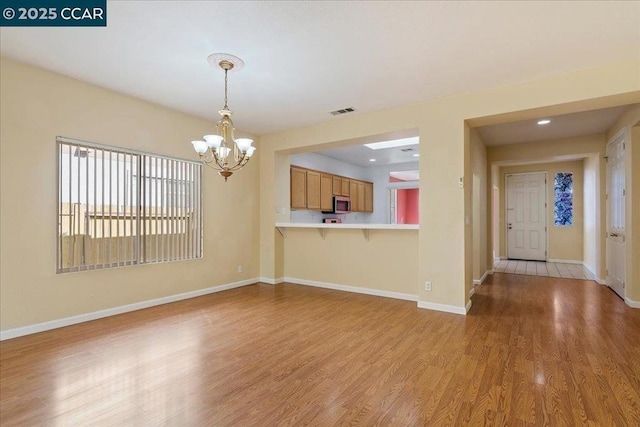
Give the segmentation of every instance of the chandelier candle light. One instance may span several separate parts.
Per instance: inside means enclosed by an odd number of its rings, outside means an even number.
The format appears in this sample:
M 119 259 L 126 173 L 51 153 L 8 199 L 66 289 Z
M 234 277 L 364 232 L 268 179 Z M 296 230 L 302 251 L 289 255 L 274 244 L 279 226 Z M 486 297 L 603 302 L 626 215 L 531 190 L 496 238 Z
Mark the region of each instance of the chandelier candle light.
M 231 119 L 232 112 L 227 105 L 227 76 L 229 71 L 238 71 L 244 66 L 244 62 L 239 58 L 233 55 L 222 53 L 210 54 L 207 59 L 210 65 L 214 67 L 220 67 L 225 72 L 225 86 L 224 107 L 217 112 L 223 117 L 216 124 L 217 135 L 204 135 L 203 140 L 192 141 L 193 146 L 203 163 L 219 171 L 218 173 L 223 176 L 226 182 L 228 177 L 248 163 L 256 148 L 252 146 L 253 140 L 248 138 L 234 138 L 234 132 L 235 128 Z

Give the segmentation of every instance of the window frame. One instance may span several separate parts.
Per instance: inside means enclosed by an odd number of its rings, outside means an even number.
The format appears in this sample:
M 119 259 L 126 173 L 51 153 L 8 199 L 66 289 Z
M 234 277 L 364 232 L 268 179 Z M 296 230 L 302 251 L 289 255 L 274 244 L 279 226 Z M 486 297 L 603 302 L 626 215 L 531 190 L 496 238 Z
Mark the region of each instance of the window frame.
M 56 216 L 56 274 L 60 274 L 125 267 L 136 265 L 152 264 L 199 259 L 204 258 L 204 213 L 203 168 L 201 162 L 105 144 L 92 142 L 61 136 L 56 136 L 56 197 L 57 201 Z M 131 170 L 131 176 L 135 178 L 135 182 L 130 182 L 131 190 L 136 189 L 136 204 L 128 206 L 130 217 L 136 215 L 136 235 L 130 227 L 130 237 L 135 236 L 135 257 L 130 260 L 111 259 L 111 247 L 109 247 L 109 262 L 63 267 L 62 251 L 62 224 L 61 220 L 63 200 L 61 155 L 63 146 L 72 148 L 102 150 L 102 155 L 109 152 L 109 162 L 113 161 L 112 157 L 115 153 L 119 163 L 120 155 L 134 159 L 137 166 L 135 173 Z M 191 214 L 196 217 L 192 234 L 194 252 L 188 257 L 175 255 L 183 242 L 172 243 L 169 259 L 164 258 L 152 260 L 145 258 L 148 247 L 153 248 L 151 243 L 147 243 L 145 238 L 152 235 L 146 233 L 147 221 L 140 218 L 146 215 L 145 208 L 150 207 L 156 208 L 156 224 L 157 228 L 158 206 L 145 206 L 147 194 L 157 190 L 150 183 L 156 181 L 169 182 L 174 180 L 179 181 L 177 185 L 186 187 L 187 179 L 192 182 Z M 163 175 L 168 173 L 161 169 L 163 164 L 172 165 L 170 175 L 155 177 L 151 168 L 158 167 L 158 161 Z M 174 175 L 177 169 L 176 165 L 192 167 L 190 176 L 186 178 Z M 176 209 L 186 207 L 166 203 L 168 199 L 162 194 L 160 208 L 174 208 L 173 214 L 177 219 Z M 71 191 L 74 170 L 70 165 L 69 174 L 69 205 L 72 205 L 73 195 Z M 87 179 L 84 190 L 87 194 L 87 211 L 90 204 L 88 193 L 91 180 Z M 161 222 L 163 232 L 155 235 L 169 235 Z M 94 168 L 94 189 L 96 188 L 97 172 Z M 82 195 L 80 180 L 78 184 L 78 196 Z M 106 186 L 102 181 L 100 193 L 104 193 Z M 102 222 L 106 213 L 102 210 L 100 213 Z M 155 165 L 147 170 L 146 163 Z M 167 185 L 165 189 L 169 193 L 172 189 Z M 113 213 L 109 213 L 110 221 L 113 221 Z M 117 179 L 121 177 L 118 165 Z M 115 237 L 110 229 L 109 238 Z M 98 215 L 94 203 L 94 216 Z M 87 169 L 85 177 L 91 176 Z M 148 221 L 154 221 L 153 214 Z M 114 177 L 109 170 L 111 181 Z M 100 209 L 104 209 L 105 204 L 103 202 Z M 123 217 L 127 215 L 125 206 Z M 108 192 L 112 191 L 110 182 Z M 108 201 L 113 206 L 113 199 Z M 120 238 L 119 231 L 115 238 Z M 80 178 L 80 170 L 76 176 Z M 103 159 L 103 174 L 105 168 Z M 94 193 L 94 202 L 97 197 Z M 127 224 L 132 227 L 132 222 Z M 184 218 L 189 217 L 185 213 Z

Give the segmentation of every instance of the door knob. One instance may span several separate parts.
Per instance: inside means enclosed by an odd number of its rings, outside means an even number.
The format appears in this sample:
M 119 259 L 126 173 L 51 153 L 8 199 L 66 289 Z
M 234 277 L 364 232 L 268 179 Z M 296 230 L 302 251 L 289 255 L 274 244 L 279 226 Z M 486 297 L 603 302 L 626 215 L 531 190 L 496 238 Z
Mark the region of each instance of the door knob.
M 609 233 L 609 237 L 618 237 L 620 236 L 616 233 Z

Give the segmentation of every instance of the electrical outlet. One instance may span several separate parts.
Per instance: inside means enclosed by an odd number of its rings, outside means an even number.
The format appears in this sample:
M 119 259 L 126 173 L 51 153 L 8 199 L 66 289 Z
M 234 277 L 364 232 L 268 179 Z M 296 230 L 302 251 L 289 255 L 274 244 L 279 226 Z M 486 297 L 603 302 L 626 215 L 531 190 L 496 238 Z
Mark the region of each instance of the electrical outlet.
M 425 291 L 431 291 L 432 289 L 432 282 L 428 281 L 426 281 L 425 284 Z
M 238 265 L 237 267 L 237 271 L 238 273 L 242 273 L 243 271 L 243 267 L 242 265 Z

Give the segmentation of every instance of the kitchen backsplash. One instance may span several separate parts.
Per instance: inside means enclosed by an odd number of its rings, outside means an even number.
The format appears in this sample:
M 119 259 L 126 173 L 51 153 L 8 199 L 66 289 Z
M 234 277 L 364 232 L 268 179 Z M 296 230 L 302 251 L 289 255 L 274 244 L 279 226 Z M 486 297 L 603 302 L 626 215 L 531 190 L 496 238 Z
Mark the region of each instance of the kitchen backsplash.
M 322 223 L 323 218 L 337 218 L 341 219 L 343 223 L 348 223 L 352 224 L 357 223 L 370 223 L 372 213 L 354 212 L 347 214 L 324 214 L 318 211 L 304 210 L 291 210 L 290 215 L 290 222 L 295 223 Z

